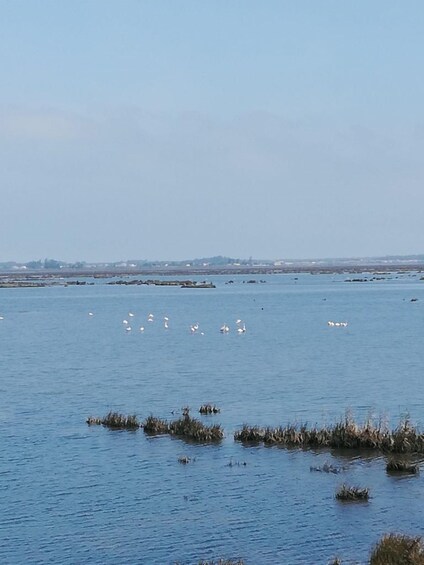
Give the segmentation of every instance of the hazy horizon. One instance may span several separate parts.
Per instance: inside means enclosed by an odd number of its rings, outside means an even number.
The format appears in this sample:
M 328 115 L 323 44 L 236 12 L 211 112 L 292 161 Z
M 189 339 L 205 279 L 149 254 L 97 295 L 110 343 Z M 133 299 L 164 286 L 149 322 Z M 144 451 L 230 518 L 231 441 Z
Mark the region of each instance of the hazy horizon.
M 0 55 L 4 78 L 0 96 L 0 138 L 1 196 L 0 261 L 28 262 L 41 256 L 68 261 L 106 262 L 131 258 L 211 257 L 225 253 L 230 257 L 333 258 L 420 254 L 424 249 L 423 219 L 424 201 L 424 110 L 423 43 L 424 5 L 419 0 L 342 3 L 335 0 L 301 0 L 294 2 L 241 0 L 208 2 L 159 0 L 93 0 L 88 3 L 82 0 L 3 0 L 0 9 Z
M 221 255 L 208 257 L 204 256 L 194 257 L 172 258 L 138 258 L 134 257 L 126 258 L 88 261 L 83 258 L 76 259 L 75 261 L 67 261 L 60 257 L 55 257 L 33 258 L 23 261 L 13 260 L 15 259 L 5 261 L 0 258 L 0 264 L 9 263 L 26 264 L 32 262 L 56 261 L 71 264 L 75 263 L 98 264 L 111 264 L 136 262 L 157 263 L 180 263 L 206 260 L 212 260 L 217 258 L 221 258 L 244 263 L 251 261 L 256 262 L 281 262 L 285 263 L 298 262 L 334 262 L 374 260 L 417 260 L 424 257 L 424 254 L 412 254 L 400 255 L 386 254 L 388 255 L 364 256 L 326 257 L 233 257 L 226 255 Z

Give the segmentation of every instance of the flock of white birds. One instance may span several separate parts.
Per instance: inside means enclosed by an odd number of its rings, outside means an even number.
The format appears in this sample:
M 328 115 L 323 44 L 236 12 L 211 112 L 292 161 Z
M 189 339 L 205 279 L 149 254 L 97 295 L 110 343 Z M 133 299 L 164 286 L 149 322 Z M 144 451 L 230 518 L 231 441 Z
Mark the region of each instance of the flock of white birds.
M 242 334 L 246 332 L 246 326 L 244 322 L 239 318 L 236 322 L 236 331 L 238 334 Z M 197 322 L 189 326 L 189 331 L 191 334 L 200 333 L 200 335 L 204 335 L 204 331 L 199 331 L 199 323 Z M 122 322 L 123 326 L 127 332 L 131 332 L 133 328 L 131 327 L 129 319 L 123 319 Z M 230 332 L 230 328 L 226 323 L 221 326 L 220 331 L 221 333 L 225 334 Z M 169 329 L 169 317 L 164 315 L 163 320 L 163 326 L 165 330 Z M 156 320 L 154 314 L 149 313 L 147 317 L 147 323 L 152 323 Z M 128 317 L 132 320 L 136 315 L 132 312 L 128 312 Z M 144 332 L 146 327 L 142 325 L 138 328 L 140 332 Z M 90 317 L 94 316 L 94 312 L 89 312 L 88 315 Z
M 236 331 L 238 334 L 242 334 L 246 332 L 246 325 L 241 319 L 237 319 L 235 323 L 236 323 Z M 349 322 L 336 322 L 331 320 L 327 322 L 327 326 L 334 327 L 347 327 Z M 189 332 L 193 334 L 197 333 L 199 330 L 199 323 L 190 324 L 189 328 Z M 225 322 L 219 330 L 222 334 L 226 334 L 230 332 L 230 328 Z M 129 320 L 125 319 L 122 322 L 127 332 L 133 331 L 130 324 Z M 165 329 L 169 329 L 169 319 L 166 315 L 163 319 L 163 324 Z M 155 318 L 153 314 L 149 313 L 147 319 L 147 323 L 153 323 Z M 129 312 L 128 316 L 131 320 L 135 316 L 133 312 Z M 144 326 L 140 326 L 139 331 L 144 332 L 145 328 Z M 89 312 L 88 315 L 90 316 L 94 316 L 94 312 Z M 205 333 L 201 331 L 199 332 L 202 336 Z M 4 318 L 0 316 L 0 321 Z

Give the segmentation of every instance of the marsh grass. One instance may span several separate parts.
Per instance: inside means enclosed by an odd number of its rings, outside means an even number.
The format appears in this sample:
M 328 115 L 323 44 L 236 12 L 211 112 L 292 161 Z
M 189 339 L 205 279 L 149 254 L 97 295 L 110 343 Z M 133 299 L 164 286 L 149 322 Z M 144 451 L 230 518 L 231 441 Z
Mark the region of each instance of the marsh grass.
M 221 426 L 217 424 L 208 426 L 193 418 L 187 413 L 180 418 L 169 423 L 166 420 L 162 420 L 153 416 L 149 416 L 142 425 L 145 432 L 149 434 L 169 434 L 180 438 L 197 442 L 202 442 L 206 443 L 222 441 L 224 435 Z
M 413 537 L 394 533 L 383 536 L 373 549 L 370 556 L 370 565 L 424 565 L 424 548 L 422 542 L 421 537 Z
M 203 415 L 208 415 L 220 413 L 220 409 L 215 405 L 207 404 L 203 404 L 199 409 L 199 413 Z
M 156 435 L 163 434 L 169 434 L 169 423 L 165 420 L 160 419 L 150 415 L 146 419 L 142 424 L 143 430 L 148 434 Z
M 247 425 L 243 425 L 243 428 L 239 431 L 235 432 L 234 437 L 235 440 L 245 443 L 258 443 L 264 441 L 265 434 L 265 430 L 264 430 L 257 426 L 250 427 Z
M 349 486 L 344 484 L 339 487 L 336 493 L 335 498 L 340 501 L 369 501 L 369 488 L 363 488 L 355 486 Z
M 101 425 L 102 423 L 102 418 L 94 417 L 91 416 L 87 418 L 86 423 L 89 425 Z
M 177 420 L 174 421 L 169 424 L 169 434 L 197 442 L 214 442 L 222 440 L 224 435 L 221 426 L 217 424 L 209 426 L 205 425 L 201 422 L 187 415 Z
M 88 425 L 102 425 L 109 428 L 114 429 L 127 429 L 134 430 L 139 428 L 140 424 L 136 415 L 130 415 L 126 416 L 117 412 L 110 411 L 104 418 L 89 417 L 86 421 Z
M 378 423 L 374 423 L 369 417 L 364 424 L 358 424 L 348 412 L 344 419 L 334 425 L 319 427 L 315 426 L 311 427 L 306 424 L 291 424 L 274 428 L 270 427 L 262 428 L 255 426 L 251 427 L 246 425 L 234 434 L 234 440 L 244 442 L 262 442 L 267 445 L 277 445 L 289 448 L 319 448 L 377 450 L 388 453 L 424 453 L 424 434 L 416 427 L 410 424 L 409 417 L 403 418 L 395 430 L 390 431 L 387 426 L 381 419 Z
M 399 459 L 392 459 L 387 462 L 386 469 L 387 473 L 396 473 L 415 474 L 419 474 L 419 467 L 418 465 L 405 460 Z

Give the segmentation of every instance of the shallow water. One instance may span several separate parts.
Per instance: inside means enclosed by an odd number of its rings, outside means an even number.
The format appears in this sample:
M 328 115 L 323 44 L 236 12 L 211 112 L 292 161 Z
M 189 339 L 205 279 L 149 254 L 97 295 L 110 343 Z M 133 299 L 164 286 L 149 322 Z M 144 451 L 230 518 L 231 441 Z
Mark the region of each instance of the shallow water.
M 0 563 L 192 564 L 203 558 L 243 558 L 248 565 L 327 563 L 334 555 L 365 563 L 370 547 L 383 532 L 424 533 L 422 477 L 388 477 L 383 456 L 246 447 L 234 442 L 232 434 L 244 424 L 277 425 L 293 421 L 323 424 L 337 421 L 349 407 L 360 421 L 370 414 L 388 419 L 393 427 L 407 411 L 415 424 L 424 422 L 423 357 L 424 284 L 417 276 L 393 274 L 389 280 L 346 284 L 344 275 L 288 275 L 232 277 L 234 284 L 226 284 L 229 277 L 213 277 L 217 289 L 183 289 L 171 287 L 94 285 L 27 289 L 1 289 L 0 425 L 1 433 L 0 487 L 2 503 L 0 522 Z M 142 432 L 111 431 L 84 423 L 88 415 L 103 416 L 111 409 L 145 418 L 150 414 L 171 419 L 172 413 L 189 404 L 194 415 L 203 402 L 216 403 L 222 412 L 202 420 L 222 423 L 226 437 L 220 445 L 194 445 L 169 437 L 148 437 Z M 333 498 L 337 486 L 344 481 L 370 487 L 372 500 L 365 504 L 340 504 Z M 347 467 L 343 474 L 312 473 L 309 468 L 326 462 Z M 328 328 L 327 320 L 349 321 L 347 328 Z M 235 333 L 235 320 L 239 318 L 246 322 L 246 334 Z M 188 466 L 177 463 L 182 454 L 195 459 Z M 232 328 L 227 336 L 218 331 L 224 322 Z M 126 332 L 121 320 L 128 319 L 134 330 Z M 199 331 L 191 336 L 189 325 L 199 322 Z M 169 330 L 164 330 L 162 317 L 169 316 Z M 153 324 L 146 321 L 150 311 L 156 316 Z M 267 283 L 248 284 L 250 278 Z

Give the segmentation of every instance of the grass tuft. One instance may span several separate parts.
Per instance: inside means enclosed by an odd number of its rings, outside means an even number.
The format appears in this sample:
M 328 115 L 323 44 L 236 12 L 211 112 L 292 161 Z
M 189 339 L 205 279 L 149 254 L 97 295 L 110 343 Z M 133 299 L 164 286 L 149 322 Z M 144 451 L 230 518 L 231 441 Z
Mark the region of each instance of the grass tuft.
M 180 418 L 169 423 L 165 420 L 162 420 L 153 416 L 149 416 L 142 425 L 146 433 L 153 434 L 169 434 L 180 438 L 197 442 L 202 442 L 206 443 L 215 442 L 222 440 L 224 435 L 221 426 L 216 424 L 208 426 L 193 418 L 188 413 Z
M 344 501 L 367 501 L 369 498 L 369 488 L 363 488 L 355 486 L 349 486 L 343 483 L 339 488 L 335 496 L 337 500 Z
M 199 413 L 203 415 L 207 415 L 220 413 L 220 409 L 215 405 L 207 404 L 203 404 L 199 409 Z
M 234 437 L 235 440 L 245 443 L 256 443 L 264 441 L 265 431 L 257 426 L 250 427 L 244 424 L 242 430 L 235 432 Z
M 136 415 L 130 415 L 126 416 L 117 412 L 110 411 L 104 418 L 88 417 L 86 421 L 88 425 L 102 425 L 109 428 L 114 429 L 128 429 L 132 430 L 140 428 L 140 424 Z
M 86 423 L 89 425 L 101 425 L 102 423 L 102 418 L 94 417 L 91 416 L 87 418 Z
M 370 565 L 424 565 L 424 548 L 422 542 L 421 537 L 414 537 L 393 533 L 384 536 L 376 545 L 372 551 L 370 558 Z
M 203 423 L 187 415 L 181 417 L 181 418 L 170 423 L 169 428 L 170 434 L 197 442 L 214 442 L 222 440 L 224 435 L 221 426 L 216 424 L 211 426 L 204 425 Z
M 392 459 L 387 462 L 386 468 L 387 473 L 398 473 L 415 474 L 419 474 L 419 465 L 404 460 L 398 459 Z
M 155 417 L 151 415 L 146 418 L 147 419 L 143 422 L 142 426 L 145 432 L 149 434 L 155 435 L 160 434 L 165 434 L 169 433 L 169 425 L 167 421 Z

